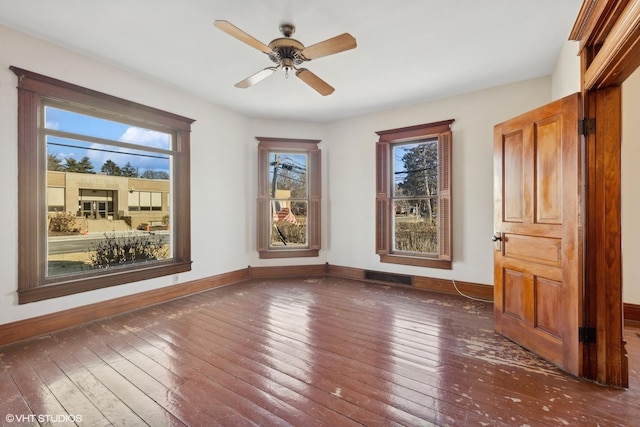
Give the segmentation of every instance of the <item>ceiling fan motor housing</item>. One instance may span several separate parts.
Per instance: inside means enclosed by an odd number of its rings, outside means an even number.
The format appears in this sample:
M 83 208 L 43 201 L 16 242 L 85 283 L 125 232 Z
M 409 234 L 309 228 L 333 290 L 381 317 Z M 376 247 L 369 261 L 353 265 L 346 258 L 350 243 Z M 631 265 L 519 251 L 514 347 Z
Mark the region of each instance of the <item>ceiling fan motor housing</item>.
M 270 59 L 276 64 L 280 64 L 284 67 L 290 67 L 302 64 L 305 60 L 300 53 L 304 48 L 304 45 L 297 40 L 286 37 L 273 40 L 269 45 L 272 50 L 272 52 L 268 54 Z

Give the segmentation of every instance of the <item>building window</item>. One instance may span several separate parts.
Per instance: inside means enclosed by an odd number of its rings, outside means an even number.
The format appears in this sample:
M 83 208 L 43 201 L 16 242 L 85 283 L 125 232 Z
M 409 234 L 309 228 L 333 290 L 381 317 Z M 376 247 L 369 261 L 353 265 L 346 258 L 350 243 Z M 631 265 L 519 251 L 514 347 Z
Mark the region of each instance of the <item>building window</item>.
M 319 140 L 284 139 L 258 137 L 258 177 L 257 224 L 257 247 L 261 258 L 309 257 L 318 256 L 320 245 L 320 199 L 321 195 L 320 174 L 320 151 L 317 146 Z
M 191 270 L 190 250 L 189 139 L 192 120 L 17 68 L 9 67 L 18 77 L 18 127 L 19 193 L 27 197 L 19 197 L 19 270 L 18 283 L 19 303 L 27 303 Z M 132 226 L 132 215 L 137 222 L 169 221 L 171 225 L 163 232 L 146 233 Z M 141 192 L 136 212 L 129 212 L 128 201 L 134 185 L 149 189 Z M 166 189 L 166 196 L 178 209 L 163 212 L 162 193 L 151 189 Z
M 162 192 L 151 192 L 130 190 L 128 198 L 128 207 L 129 211 L 159 211 L 163 210 L 162 203 Z
M 382 262 L 450 269 L 452 256 L 451 239 L 451 156 L 452 134 L 449 128 L 453 120 L 377 132 L 379 138 L 376 149 L 376 250 Z

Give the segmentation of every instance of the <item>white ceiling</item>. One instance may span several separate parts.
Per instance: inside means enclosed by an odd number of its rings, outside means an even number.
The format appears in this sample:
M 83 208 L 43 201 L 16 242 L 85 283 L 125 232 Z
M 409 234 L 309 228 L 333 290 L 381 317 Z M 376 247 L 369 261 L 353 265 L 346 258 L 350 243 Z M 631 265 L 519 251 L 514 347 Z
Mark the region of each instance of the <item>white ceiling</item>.
M 217 104 L 252 117 L 312 121 L 329 121 L 551 74 L 559 53 L 568 37 L 583 0 L 151 0 L 0 0 L 0 24 L 16 29 L 133 72 L 164 82 Z M 332 95 L 322 97 L 291 73 L 287 80 L 282 70 L 247 90 L 235 88 L 235 83 L 273 64 L 265 55 L 212 26 L 215 19 L 227 20 L 264 43 L 281 36 L 277 27 L 283 22 L 291 22 L 297 27 L 293 37 L 308 46 L 345 32 L 352 34 L 359 44 L 356 49 L 307 62 L 304 66 L 336 88 Z

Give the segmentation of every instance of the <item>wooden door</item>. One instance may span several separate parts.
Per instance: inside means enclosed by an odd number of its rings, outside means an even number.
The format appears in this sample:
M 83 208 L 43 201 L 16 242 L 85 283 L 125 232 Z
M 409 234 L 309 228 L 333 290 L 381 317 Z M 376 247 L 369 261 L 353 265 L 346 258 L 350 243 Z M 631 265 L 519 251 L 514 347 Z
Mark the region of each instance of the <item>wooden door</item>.
M 581 95 L 575 94 L 494 126 L 494 192 L 495 206 L 494 291 L 495 329 L 499 333 L 573 374 L 581 375 L 579 333 L 582 291 L 582 252 L 580 196 L 581 192 L 580 143 L 577 126 Z

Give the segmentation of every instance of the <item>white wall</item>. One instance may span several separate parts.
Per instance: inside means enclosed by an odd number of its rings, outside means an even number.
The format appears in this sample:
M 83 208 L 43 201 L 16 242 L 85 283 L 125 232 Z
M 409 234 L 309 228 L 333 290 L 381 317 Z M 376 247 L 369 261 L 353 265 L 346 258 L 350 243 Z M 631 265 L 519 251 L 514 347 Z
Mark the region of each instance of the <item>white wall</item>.
M 623 256 L 623 301 L 627 303 L 640 304 L 640 183 L 640 168 L 638 164 L 640 160 L 640 102 L 640 68 L 623 83 L 623 118 L 622 147 L 622 234 Z
M 191 134 L 192 241 L 193 270 L 178 277 L 179 283 L 247 267 L 246 232 L 247 200 L 244 194 L 247 178 L 243 172 L 250 149 L 246 144 L 248 119 L 162 85 L 0 26 L 0 141 L 4 161 L 0 171 L 0 198 L 4 203 L 0 213 L 0 324 L 174 284 L 172 276 L 117 286 L 55 299 L 22 305 L 17 305 L 17 177 L 17 77 L 7 68 L 12 65 L 195 119 Z
M 572 94 L 581 91 L 580 78 L 580 59 L 578 55 L 579 42 L 571 41 L 566 41 L 558 58 L 554 69 L 551 76 L 551 92 L 552 100 L 556 100 Z
M 493 128 L 495 124 L 550 102 L 551 78 L 541 78 L 380 113 L 332 123 L 327 129 L 329 216 L 329 237 L 323 246 L 328 250 L 327 261 L 331 264 L 377 270 L 460 280 L 493 285 L 493 246 L 491 240 L 493 229 Z M 452 271 L 381 263 L 375 252 L 375 144 L 378 131 L 437 121 L 455 118 L 452 125 L 453 137 L 453 249 L 454 259 Z

